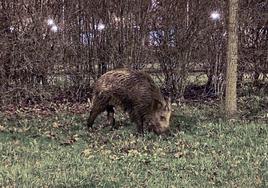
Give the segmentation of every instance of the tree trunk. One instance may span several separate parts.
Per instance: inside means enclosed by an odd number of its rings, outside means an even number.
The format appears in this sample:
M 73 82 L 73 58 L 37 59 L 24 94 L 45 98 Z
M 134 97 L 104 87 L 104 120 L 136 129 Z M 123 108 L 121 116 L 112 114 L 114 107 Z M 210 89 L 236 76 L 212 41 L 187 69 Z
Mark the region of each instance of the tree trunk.
M 231 118 L 235 116 L 237 111 L 237 72 L 238 50 L 238 35 L 237 31 L 238 25 L 238 14 L 239 0 L 229 0 L 229 14 L 228 35 L 228 39 L 227 60 L 226 80 L 225 103 L 225 111 L 227 118 Z

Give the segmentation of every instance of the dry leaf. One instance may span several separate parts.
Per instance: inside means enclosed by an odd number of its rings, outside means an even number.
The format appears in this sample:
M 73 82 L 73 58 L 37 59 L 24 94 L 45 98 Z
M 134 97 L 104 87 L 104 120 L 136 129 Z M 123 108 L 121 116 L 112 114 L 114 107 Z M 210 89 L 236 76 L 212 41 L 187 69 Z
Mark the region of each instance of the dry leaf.
M 0 132 L 4 132 L 6 130 L 4 126 L 0 125 Z
M 59 128 L 60 127 L 58 123 L 56 122 L 55 122 L 52 124 L 53 128 Z
M 81 152 L 81 155 L 89 159 L 93 157 L 92 150 L 88 148 L 89 149 L 85 149 L 85 150 Z
M 177 158 L 180 158 L 184 156 L 184 153 L 182 152 L 178 152 L 173 155 Z
M 74 135 L 69 139 L 61 143 L 61 145 L 72 145 L 73 144 L 79 139 L 77 134 L 75 135 Z

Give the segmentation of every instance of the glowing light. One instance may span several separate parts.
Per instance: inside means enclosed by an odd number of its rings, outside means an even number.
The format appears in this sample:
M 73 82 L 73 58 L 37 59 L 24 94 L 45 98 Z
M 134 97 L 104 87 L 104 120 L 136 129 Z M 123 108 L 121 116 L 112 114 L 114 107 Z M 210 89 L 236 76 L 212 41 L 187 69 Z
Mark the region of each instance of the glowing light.
M 120 22 L 122 20 L 118 17 L 116 17 L 114 18 L 115 22 Z
M 48 19 L 47 22 L 48 25 L 50 26 L 55 25 L 54 20 L 52 19 Z
M 140 28 L 140 26 L 136 25 L 135 25 L 132 27 L 139 30 Z
M 16 29 L 12 26 L 9 27 L 11 28 L 9 28 L 11 32 L 12 32 Z
M 101 23 L 99 24 L 98 24 L 97 28 L 99 31 L 103 31 L 101 30 L 105 29 L 105 25 Z
M 210 17 L 214 20 L 219 20 L 220 18 L 220 13 L 216 11 L 215 11 L 211 13 Z
M 56 32 L 58 31 L 58 27 L 55 25 L 54 25 L 51 27 L 51 31 Z

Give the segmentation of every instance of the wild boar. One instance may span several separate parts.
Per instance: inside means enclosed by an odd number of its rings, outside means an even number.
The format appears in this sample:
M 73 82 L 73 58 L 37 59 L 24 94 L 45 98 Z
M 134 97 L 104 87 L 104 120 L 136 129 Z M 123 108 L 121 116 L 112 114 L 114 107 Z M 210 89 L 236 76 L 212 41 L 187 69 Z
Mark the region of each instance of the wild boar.
M 169 123 L 171 112 L 171 102 L 169 98 L 162 95 L 159 89 L 152 79 L 147 73 L 140 71 L 128 69 L 116 69 L 108 72 L 101 76 L 95 83 L 93 89 L 92 105 L 89 117 L 87 123 L 88 128 L 92 128 L 94 121 L 99 114 L 107 110 L 107 117 L 112 127 L 115 127 L 114 108 L 118 107 L 128 113 L 132 122 L 136 123 L 138 132 L 143 134 L 144 130 L 144 126 L 151 131 L 151 130 L 158 134 L 164 133 L 169 131 Z

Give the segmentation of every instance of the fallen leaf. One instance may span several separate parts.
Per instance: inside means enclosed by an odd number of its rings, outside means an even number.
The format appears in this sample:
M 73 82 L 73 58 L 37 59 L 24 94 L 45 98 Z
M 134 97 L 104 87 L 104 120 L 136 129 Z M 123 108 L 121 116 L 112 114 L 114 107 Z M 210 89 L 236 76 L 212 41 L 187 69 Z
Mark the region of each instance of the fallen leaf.
M 59 128 L 60 127 L 58 123 L 56 122 L 55 121 L 52 125 L 53 128 Z
M 74 135 L 69 139 L 61 143 L 61 145 L 72 145 L 73 144 L 79 139 L 77 134 L 75 135 Z
M 6 130 L 4 126 L 0 125 L 0 132 L 4 132 Z
M 83 150 L 81 153 L 81 155 L 89 159 L 93 157 L 92 150 L 88 148 L 88 149 Z
M 182 152 L 178 152 L 173 155 L 177 158 L 180 158 L 184 156 L 184 153 Z
M 46 131 L 45 134 L 48 138 L 53 139 L 55 139 L 56 135 L 56 134 L 50 131 Z

